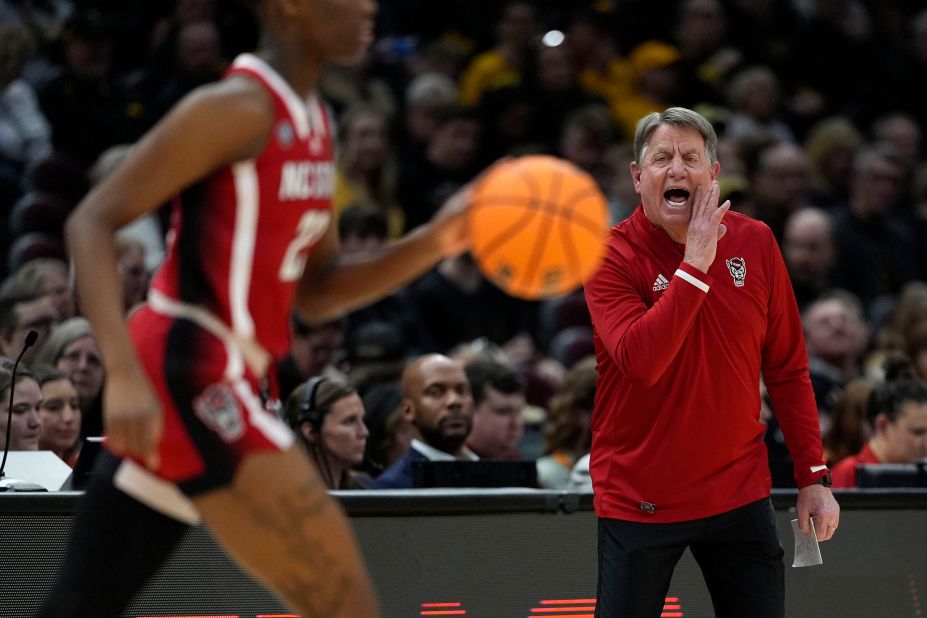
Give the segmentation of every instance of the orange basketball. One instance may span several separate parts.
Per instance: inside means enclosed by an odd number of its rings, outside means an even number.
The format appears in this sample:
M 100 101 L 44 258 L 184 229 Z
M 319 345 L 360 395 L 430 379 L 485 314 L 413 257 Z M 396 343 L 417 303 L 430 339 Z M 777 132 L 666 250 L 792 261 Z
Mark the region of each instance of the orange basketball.
M 501 162 L 476 185 L 469 215 L 472 243 L 471 252 L 487 277 L 510 295 L 531 299 L 559 296 L 575 289 L 599 267 L 604 249 L 604 238 L 608 225 L 607 202 L 592 177 L 569 162 L 552 156 L 532 155 Z

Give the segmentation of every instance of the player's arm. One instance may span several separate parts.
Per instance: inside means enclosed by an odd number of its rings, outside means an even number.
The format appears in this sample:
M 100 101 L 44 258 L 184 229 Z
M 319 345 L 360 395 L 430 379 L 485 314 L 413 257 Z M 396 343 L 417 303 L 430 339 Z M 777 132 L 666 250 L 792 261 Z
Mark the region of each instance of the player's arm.
M 91 323 L 103 356 L 107 375 L 104 411 L 110 448 L 119 455 L 135 455 L 152 464 L 161 429 L 160 409 L 135 355 L 124 321 L 120 280 L 117 273 L 113 235 L 120 227 L 153 210 L 188 186 L 223 165 L 254 156 L 259 152 L 271 131 L 273 112 L 270 98 L 254 84 L 244 79 L 225 81 L 198 91 L 183 101 L 132 149 L 122 165 L 93 189 L 79 205 L 66 224 L 66 238 L 75 269 L 77 291 L 82 310 Z
M 398 241 L 385 247 L 375 255 L 356 258 L 340 256 L 337 225 L 331 225 L 310 254 L 297 289 L 295 304 L 301 315 L 310 322 L 323 322 L 380 299 L 421 275 L 445 257 L 456 255 L 465 250 L 470 242 L 465 213 L 471 198 L 471 189 L 469 184 L 450 197 L 429 222 L 413 230 Z

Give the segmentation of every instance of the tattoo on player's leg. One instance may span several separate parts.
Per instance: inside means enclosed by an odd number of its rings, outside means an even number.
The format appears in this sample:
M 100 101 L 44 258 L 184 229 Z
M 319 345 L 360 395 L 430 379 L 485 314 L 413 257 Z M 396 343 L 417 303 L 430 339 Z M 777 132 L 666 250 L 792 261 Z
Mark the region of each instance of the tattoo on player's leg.
M 278 538 L 285 547 L 287 568 L 282 580 L 275 583 L 287 598 L 300 600 L 313 610 L 313 616 L 334 616 L 341 610 L 351 587 L 349 573 L 334 571 L 339 561 L 330 548 L 326 522 L 321 519 L 334 515 L 329 511 L 335 507 L 321 482 L 314 479 L 270 498 L 265 502 L 257 502 L 251 497 L 232 490 L 239 502 L 252 513 L 256 522 Z

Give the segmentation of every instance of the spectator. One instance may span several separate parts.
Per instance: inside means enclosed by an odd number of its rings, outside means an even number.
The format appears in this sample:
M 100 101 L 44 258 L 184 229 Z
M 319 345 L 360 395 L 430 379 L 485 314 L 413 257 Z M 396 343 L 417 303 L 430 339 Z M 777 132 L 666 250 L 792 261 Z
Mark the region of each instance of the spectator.
M 138 305 L 145 302 L 149 280 L 146 264 L 146 247 L 142 242 L 130 236 L 118 236 L 116 240 L 117 260 L 118 269 L 122 282 L 123 302 L 124 308 L 127 314 Z
M 899 157 L 907 175 L 911 175 L 922 158 L 922 128 L 908 115 L 901 112 L 892 112 L 879 117 L 873 124 L 872 135 L 876 142 L 889 145 Z
M 382 473 L 376 480 L 375 487 L 381 489 L 411 488 L 414 482 L 413 473 L 413 462 L 425 460 L 477 460 L 478 456 L 465 446 L 473 421 L 473 400 L 465 371 L 461 364 L 442 355 L 430 354 L 421 357 L 408 366 L 402 374 L 403 413 L 416 432 L 408 450 L 403 457 Z
M 37 98 L 32 86 L 22 79 L 21 75 L 27 61 L 33 50 L 32 38 L 25 26 L 14 20 L 0 21 L 0 167 L 17 174 L 32 163 L 40 160 L 51 152 L 51 129 L 39 107 Z
M 806 155 L 801 148 L 790 142 L 775 142 L 765 146 L 760 147 L 755 156 L 755 163 L 749 167 L 749 179 L 751 190 L 751 196 L 754 202 L 758 218 L 769 225 L 777 239 L 782 239 L 785 222 L 791 214 L 811 204 L 807 201 L 808 185 L 808 164 Z
M 853 161 L 863 142 L 862 136 L 849 119 L 841 116 L 833 116 L 820 121 L 812 127 L 804 146 L 810 167 L 811 194 L 809 199 L 817 206 L 828 209 L 843 203 L 849 198 L 850 184 L 853 177 Z
M 833 237 L 833 226 L 831 218 L 822 210 L 815 207 L 805 207 L 792 212 L 785 221 L 783 236 L 782 250 L 798 305 L 800 310 L 804 310 L 809 304 L 833 285 L 833 272 L 836 265 L 836 249 Z
M 562 127 L 557 149 L 560 156 L 590 174 L 604 191 L 609 181 L 610 171 L 606 166 L 605 157 L 606 150 L 614 133 L 614 128 L 610 120 L 607 108 L 601 105 L 593 104 L 577 109 L 557 125 Z
M 868 344 L 868 328 L 862 313 L 862 308 L 858 300 L 850 294 L 840 291 L 833 291 L 822 296 L 810 304 L 801 316 L 807 349 L 809 371 L 821 420 L 822 431 L 826 434 L 829 427 L 830 412 L 848 381 L 859 376 L 862 370 L 863 356 Z
M 13 386 L 12 379 L 13 360 L 0 357 L 0 445 L 4 445 L 9 437 L 9 451 L 38 451 L 42 423 L 39 409 L 42 398 L 40 387 L 26 365 L 21 362 L 17 369 L 14 398 L 12 404 L 12 422 L 8 425 L 10 410 L 10 390 Z
M 344 320 L 333 320 L 319 325 L 309 325 L 293 312 L 290 318 L 291 337 L 287 356 L 278 362 L 277 371 L 281 400 L 286 401 L 294 389 L 301 383 L 314 376 L 321 376 L 344 379 L 344 374 L 335 367 L 336 353 L 344 346 Z
M 608 146 L 603 154 L 603 162 L 607 168 L 605 190 L 609 208 L 610 223 L 614 224 L 625 219 L 632 213 L 638 202 L 638 198 L 633 184 L 625 167 L 625 162 L 633 156 L 631 144 L 626 143 L 613 143 Z
M 365 457 L 361 469 L 372 477 L 377 476 L 404 456 L 409 448 L 413 437 L 413 428 L 403 414 L 402 405 L 402 392 L 397 383 L 386 383 L 373 386 L 363 397 L 365 412 L 365 423 L 370 431 L 367 441 Z
M 907 352 L 912 344 L 912 336 L 919 326 L 927 323 L 927 283 L 920 281 L 913 281 L 904 286 L 900 294 L 896 296 L 886 324 L 878 334 L 878 344 L 879 352 L 898 351 Z
M 867 403 L 875 387 L 871 379 L 865 378 L 856 378 L 847 383 L 842 393 L 832 408 L 830 429 L 823 437 L 825 456 L 829 465 L 834 466 L 846 458 L 859 452 L 871 437 L 871 430 L 867 421 Z
M 156 86 L 147 109 L 148 120 L 146 124 L 149 127 L 162 117 L 182 98 L 197 87 L 217 80 L 221 75 L 225 62 L 222 56 L 220 34 L 216 23 L 208 18 L 178 24 L 175 38 L 171 42 L 172 57 L 169 72 L 163 76 L 164 81 Z
M 434 341 L 437 350 L 446 352 L 458 344 L 484 337 L 493 342 L 501 345 L 528 329 L 532 329 L 535 323 L 536 303 L 510 297 L 487 280 L 470 254 L 463 254 L 443 261 L 436 268 L 410 285 L 406 290 L 406 298 L 417 309 L 429 337 Z M 485 311 L 485 307 L 494 307 L 492 312 Z
M 844 0 L 836 2 L 817 2 L 800 5 L 806 14 L 789 41 L 796 61 L 792 64 L 792 81 L 803 86 L 806 96 L 813 94 L 817 102 L 813 105 L 796 106 L 796 112 L 801 112 L 795 122 L 806 121 L 827 114 L 845 114 L 852 117 L 864 116 L 877 107 L 881 92 L 872 86 L 877 76 L 879 49 L 873 38 L 873 21 L 864 3 L 853 0 Z
M 429 220 L 439 207 L 452 193 L 472 178 L 476 172 L 481 141 L 481 124 L 476 114 L 472 109 L 455 106 L 441 110 L 437 125 L 426 146 L 423 159 L 416 165 L 401 169 L 398 198 L 405 213 L 406 230 L 411 229 Z
M 588 357 L 575 365 L 566 375 L 563 386 L 550 401 L 550 414 L 544 433 L 545 443 L 543 456 L 537 460 L 538 480 L 541 486 L 550 489 L 570 489 L 571 472 L 581 457 L 588 454 L 591 444 L 591 418 L 594 407 L 595 383 L 598 377 L 595 367 L 595 357 Z M 588 462 L 585 470 L 588 477 Z
M 338 130 L 339 146 L 333 198 L 333 207 L 340 217 L 348 207 L 361 206 L 381 212 L 387 218 L 389 237 L 399 239 L 405 226 L 404 215 L 396 200 L 396 170 L 390 156 L 390 140 L 387 117 L 380 109 L 368 104 L 356 104 L 346 110 L 340 119 Z
M 105 373 L 100 352 L 88 321 L 80 316 L 62 322 L 39 350 L 35 360 L 39 363 L 50 365 L 65 372 L 77 388 L 82 414 L 81 433 L 82 437 L 103 435 L 102 402 Z
M 853 176 L 848 202 L 834 213 L 834 229 L 839 258 L 835 276 L 835 284 L 856 294 L 868 309 L 881 296 L 897 294 L 906 283 L 919 277 L 916 245 L 909 226 L 895 212 L 904 193 L 904 169 L 894 152 L 881 145 L 861 150 L 854 159 Z
M 567 24 L 565 45 L 571 50 L 579 69 L 579 83 L 587 90 L 600 96 L 611 110 L 617 110 L 621 106 L 623 98 L 633 86 L 633 70 L 628 60 L 621 55 L 614 20 L 614 11 L 608 16 L 609 9 L 603 6 L 577 9 Z
M 52 127 L 52 139 L 55 148 L 89 167 L 105 149 L 113 145 L 133 141 L 142 128 L 140 115 L 135 117 L 128 96 L 114 74 L 112 28 L 103 15 L 94 10 L 82 10 L 69 19 L 62 33 L 64 64 L 58 74 L 39 89 L 39 98 L 42 110 Z
M 732 77 L 728 86 L 728 102 L 733 114 L 726 122 L 724 137 L 740 140 L 749 139 L 765 139 L 777 142 L 794 143 L 794 135 L 783 119 L 781 105 L 780 82 L 772 70 L 765 66 L 752 66 L 740 70 Z
M 65 372 L 46 365 L 36 365 L 34 372 L 41 389 L 42 400 L 39 407 L 39 412 L 42 426 L 39 444 L 40 450 L 50 450 L 71 467 L 75 466 L 81 447 L 81 413 L 79 396 L 75 385 Z
M 349 314 L 346 318 L 346 334 L 349 341 L 359 329 L 372 322 L 385 322 L 394 326 L 401 336 L 407 353 L 415 355 L 436 349 L 436 345 L 426 330 L 422 319 L 415 307 L 409 303 L 403 290 L 394 293 Z M 386 246 L 388 239 L 388 225 L 386 216 L 380 211 L 366 206 L 351 206 L 343 212 L 338 220 L 339 234 L 343 255 L 349 255 L 361 258 L 375 254 Z
M 33 330 L 37 333 L 36 342 L 23 353 L 23 362 L 30 364 L 37 358 L 38 353 L 58 324 L 58 315 L 50 296 L 26 292 L 16 288 L 9 288 L 0 295 L 0 354 L 15 359 L 22 351 L 29 332 Z
M 523 415 L 526 404 L 523 384 L 517 372 L 508 365 L 484 358 L 478 358 L 464 365 L 474 404 L 472 429 L 465 444 L 481 459 L 496 460 L 510 460 L 519 459 L 519 445 L 524 434 L 525 420 Z
M 63 261 L 49 258 L 38 258 L 25 263 L 14 273 L 4 285 L 4 290 L 8 286 L 35 294 L 45 295 L 50 297 L 60 320 L 68 319 L 76 315 L 76 304 L 67 266 Z
M 632 85 L 625 97 L 611 111 L 624 138 L 630 141 L 633 137 L 637 120 L 651 112 L 664 110 L 670 106 L 679 91 L 679 69 L 682 56 L 677 48 L 656 40 L 648 40 L 635 47 L 629 54 L 629 62 L 632 69 Z
M 724 102 L 723 92 L 728 76 L 743 63 L 742 51 L 728 44 L 729 33 L 725 6 L 717 0 L 686 0 L 679 4 L 675 29 L 675 42 L 681 52 L 679 102 L 688 106 L 694 106 L 705 103 L 720 104 Z
M 363 397 L 372 387 L 381 384 L 398 383 L 408 356 L 408 349 L 401 333 L 393 323 L 375 320 L 371 320 L 358 326 L 347 341 L 345 360 L 341 365 L 349 376 L 350 382 Z
M 458 93 L 456 83 L 446 75 L 430 72 L 426 72 L 415 77 L 408 85 L 405 92 L 405 107 L 402 129 L 398 138 L 400 169 L 420 165 L 424 161 L 426 148 L 441 123 L 441 110 L 448 108 L 456 102 Z
M 460 102 L 466 105 L 476 105 L 487 90 L 519 83 L 522 79 L 531 50 L 530 45 L 538 33 L 536 10 L 533 4 L 525 0 L 511 0 L 503 6 L 502 14 L 495 27 L 496 43 L 494 48 L 476 56 L 464 70 L 460 78 Z
M 590 169 L 601 165 L 602 151 L 611 138 L 614 129 L 610 122 L 607 105 L 601 97 L 584 87 L 579 80 L 578 66 L 569 45 L 563 43 L 555 45 L 542 44 L 538 46 L 530 79 L 526 79 L 523 87 L 530 98 L 533 111 L 533 142 L 537 142 L 546 153 L 562 149 L 565 136 L 569 127 L 592 125 L 596 128 L 596 135 L 586 135 L 584 139 L 599 143 L 594 162 L 584 165 L 579 161 L 566 157 L 592 173 Z M 587 120 L 577 123 L 576 116 L 589 116 L 589 112 L 582 113 L 590 107 L 598 109 L 602 120 Z M 544 105 L 538 105 L 537 101 L 544 101 Z
M 357 489 L 365 486 L 365 481 L 351 470 L 363 462 L 368 433 L 364 420 L 365 413 L 362 401 L 355 390 L 342 381 L 317 376 L 308 380 L 296 388 L 287 399 L 285 410 L 286 419 L 315 463 L 324 482 L 329 489 Z
M 725 3 L 727 13 L 726 32 L 732 47 L 740 52 L 746 62 L 753 63 L 761 62 L 770 65 L 778 75 L 786 75 L 792 70 L 793 56 L 793 49 L 791 37 L 798 27 L 799 19 L 793 3 L 785 2 L 757 2 L 750 0 L 735 0 Z
M 894 382 L 887 382 L 877 388 L 871 396 L 867 405 L 867 418 L 872 430 L 872 436 L 860 452 L 841 461 L 834 469 L 832 473 L 834 487 L 851 488 L 857 485 L 856 469 L 858 464 L 910 464 L 927 457 L 927 383 L 920 380 L 902 379 Z

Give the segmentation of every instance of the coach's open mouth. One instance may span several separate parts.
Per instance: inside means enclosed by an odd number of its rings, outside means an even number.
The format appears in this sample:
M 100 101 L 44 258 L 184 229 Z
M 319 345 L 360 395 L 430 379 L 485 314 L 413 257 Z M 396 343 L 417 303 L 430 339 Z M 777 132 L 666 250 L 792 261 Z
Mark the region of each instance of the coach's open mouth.
M 682 208 L 687 205 L 690 194 L 687 190 L 680 188 L 671 188 L 664 192 L 664 200 L 671 208 Z

